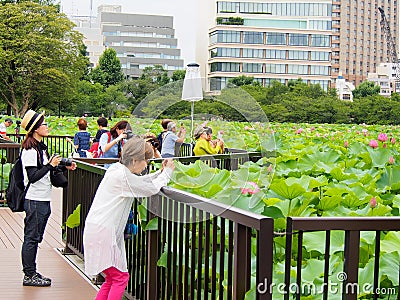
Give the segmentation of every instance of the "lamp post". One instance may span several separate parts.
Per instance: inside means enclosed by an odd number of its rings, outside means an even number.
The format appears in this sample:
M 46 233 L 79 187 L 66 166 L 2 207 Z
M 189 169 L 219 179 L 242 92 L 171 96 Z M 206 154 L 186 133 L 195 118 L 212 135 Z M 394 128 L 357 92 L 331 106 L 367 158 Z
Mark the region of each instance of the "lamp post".
M 193 141 L 193 134 L 194 112 L 194 101 L 198 101 L 203 99 L 203 95 L 202 84 L 200 74 L 200 66 L 196 63 L 192 63 L 187 65 L 186 73 L 184 80 L 181 99 L 186 100 L 191 102 L 191 129 L 190 133 L 191 141 Z M 191 145 L 192 148 L 192 142 Z

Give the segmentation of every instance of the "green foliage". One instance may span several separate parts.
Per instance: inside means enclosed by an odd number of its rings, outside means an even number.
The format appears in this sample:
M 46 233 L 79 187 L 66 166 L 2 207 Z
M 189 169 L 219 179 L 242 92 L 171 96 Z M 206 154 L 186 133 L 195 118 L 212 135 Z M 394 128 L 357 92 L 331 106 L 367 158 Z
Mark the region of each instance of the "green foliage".
M 254 77 L 250 77 L 243 75 L 237 77 L 229 79 L 229 82 L 237 86 L 249 85 L 254 84 L 260 84 L 256 81 L 254 81 Z
M 95 68 L 91 72 L 90 76 L 93 82 L 102 84 L 106 88 L 112 85 L 114 85 L 120 82 L 124 79 L 124 74 L 123 74 L 120 60 L 117 58 L 115 50 L 111 48 L 107 48 L 103 53 L 99 60 L 99 65 Z
M 244 19 L 240 17 L 227 17 L 229 18 L 223 17 L 217 17 L 216 20 L 217 24 L 220 25 L 243 25 L 244 23 Z
M 359 86 L 354 89 L 352 93 L 353 93 L 354 98 L 359 98 L 376 95 L 379 95 L 380 90 L 380 86 L 370 81 L 363 81 Z
M 186 70 L 178 70 L 174 71 L 171 77 L 171 80 L 174 81 L 184 80 L 186 72 Z
M 48 6 L 26 1 L 16 4 L 5 4 L 0 6 L 0 79 L 0 86 L 1 96 L 6 103 L 10 105 L 15 115 L 24 114 L 27 109 L 32 108 L 37 109 L 48 106 L 52 103 L 58 103 L 72 93 L 77 82 L 84 74 L 86 59 L 81 55 L 82 35 L 73 30 L 74 25 L 65 15 L 58 12 L 58 8 L 52 5 Z

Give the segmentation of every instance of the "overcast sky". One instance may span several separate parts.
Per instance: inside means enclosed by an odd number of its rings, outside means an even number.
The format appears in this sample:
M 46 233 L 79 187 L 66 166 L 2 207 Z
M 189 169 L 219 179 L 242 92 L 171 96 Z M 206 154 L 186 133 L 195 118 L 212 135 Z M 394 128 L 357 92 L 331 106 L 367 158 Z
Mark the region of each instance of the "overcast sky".
M 185 65 L 195 61 L 195 36 L 192 31 L 195 30 L 195 24 L 191 25 L 193 18 L 192 8 L 194 7 L 194 0 L 61 0 L 61 4 L 62 10 L 65 14 L 70 15 L 90 16 L 90 11 L 91 3 L 92 1 L 92 15 L 96 17 L 98 6 L 102 4 L 121 5 L 123 13 L 147 14 L 173 16 L 174 18 L 173 25 L 175 29 L 175 36 L 178 40 L 178 46 L 181 50 L 181 55 L 184 60 Z

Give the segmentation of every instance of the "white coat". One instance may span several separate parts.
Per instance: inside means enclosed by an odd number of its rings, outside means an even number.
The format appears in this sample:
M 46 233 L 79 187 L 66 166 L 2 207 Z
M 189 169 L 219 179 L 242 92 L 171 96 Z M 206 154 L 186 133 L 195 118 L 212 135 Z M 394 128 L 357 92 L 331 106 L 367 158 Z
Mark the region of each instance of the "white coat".
M 164 186 L 169 182 L 172 171 L 169 167 L 150 175 L 138 176 L 132 173 L 125 166 L 120 163 L 114 163 L 107 171 L 97 190 L 93 202 L 86 219 L 83 238 L 85 269 L 85 273 L 89 275 L 96 275 L 110 267 L 114 267 L 123 272 L 127 272 L 127 263 L 124 242 L 124 231 L 133 202 L 133 197 L 147 197 L 155 194 Z

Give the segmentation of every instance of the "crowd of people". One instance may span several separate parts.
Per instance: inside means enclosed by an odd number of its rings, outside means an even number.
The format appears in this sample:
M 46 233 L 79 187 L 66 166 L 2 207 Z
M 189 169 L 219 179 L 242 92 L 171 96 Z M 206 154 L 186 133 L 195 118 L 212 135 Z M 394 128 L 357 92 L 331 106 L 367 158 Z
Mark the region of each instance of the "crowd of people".
M 121 299 L 129 279 L 124 242 L 124 230 L 132 205 L 134 197 L 147 197 L 155 194 L 168 183 L 175 167 L 172 159 L 176 154 L 176 148 L 186 140 L 186 128 L 182 125 L 178 128 L 173 120 L 165 119 L 160 122 L 164 130 L 157 136 L 152 133 L 141 136 L 133 134 L 129 122 L 125 120 L 119 121 L 108 130 L 108 120 L 102 117 L 97 120 L 98 130 L 93 141 L 87 129 L 88 125 L 85 118 L 80 118 L 77 123 L 79 130 L 70 141 L 80 157 L 94 156 L 105 158 L 119 158 L 119 162 L 104 166 L 108 168 L 97 190 L 85 222 L 83 241 L 85 252 L 85 272 L 89 275 L 105 274 L 105 280 L 95 299 Z M 21 126 L 27 133 L 22 143 L 21 157 L 26 191 L 24 206 L 25 215 L 24 224 L 24 239 L 21 254 L 24 277 L 23 286 L 45 287 L 51 285 L 51 279 L 42 275 L 37 271 L 36 260 L 39 244 L 42 240 L 51 211 L 52 173 L 67 170 L 73 171 L 77 168 L 75 162 L 68 166 L 59 164 L 63 160 L 58 154 L 50 156 L 42 138 L 49 136 L 49 129 L 44 114 L 29 110 L 22 119 Z M 212 129 L 201 125 L 195 132 L 196 144 L 193 151 L 195 155 L 202 155 L 224 153 L 224 144 L 222 139 L 212 140 Z M 151 158 L 164 158 L 161 169 L 155 173 L 143 174 Z M 14 122 L 8 118 L 0 126 L 0 136 L 7 139 L 5 129 Z

